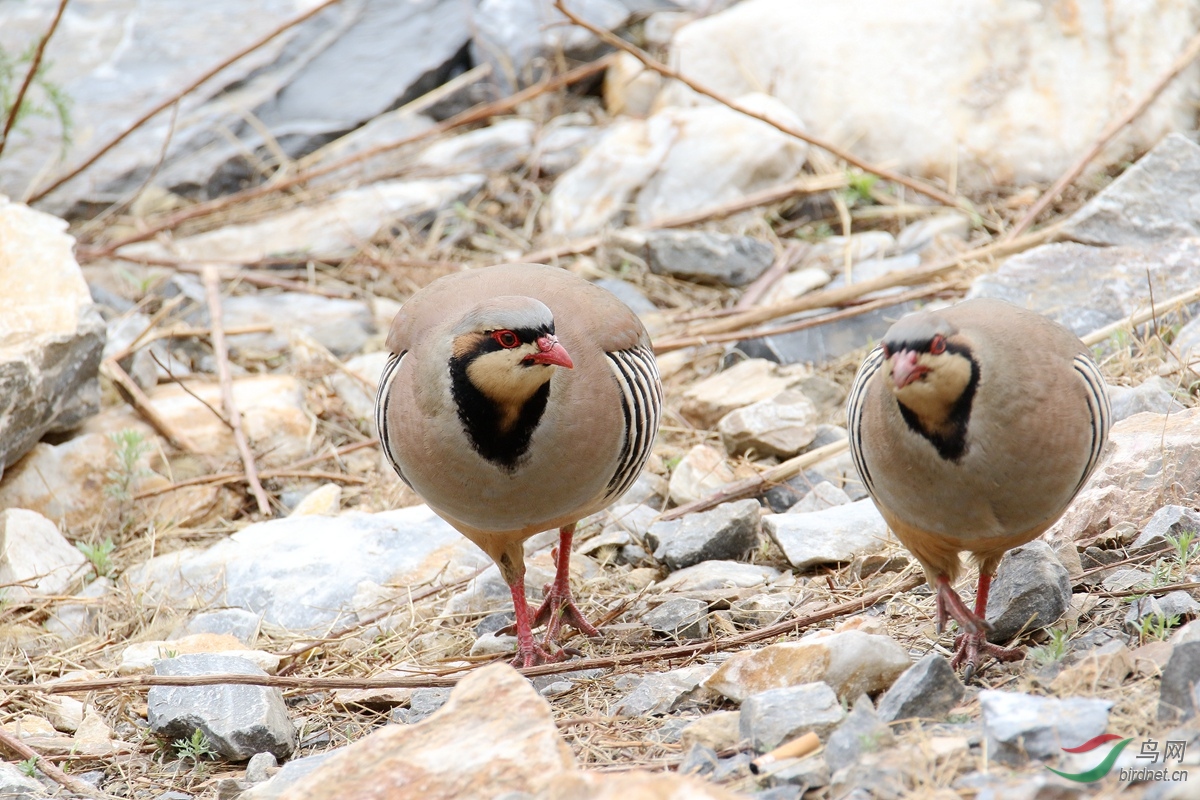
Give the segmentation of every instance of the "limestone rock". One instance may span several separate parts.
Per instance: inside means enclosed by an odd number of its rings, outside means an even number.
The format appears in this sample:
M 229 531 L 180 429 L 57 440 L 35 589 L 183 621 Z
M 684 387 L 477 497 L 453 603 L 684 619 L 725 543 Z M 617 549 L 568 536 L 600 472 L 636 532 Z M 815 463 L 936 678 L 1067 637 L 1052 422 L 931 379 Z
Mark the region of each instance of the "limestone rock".
M 400 219 L 417 220 L 474 195 L 484 184 L 484 176 L 465 172 L 455 177 L 420 180 L 391 180 L 341 191 L 327 199 L 281 212 L 254 222 L 227 225 L 215 230 L 178 239 L 168 249 L 157 243 L 132 244 L 121 250 L 123 254 L 153 257 L 172 257 L 203 261 L 255 261 L 283 254 L 302 254 L 329 256 L 351 252 L 370 240 L 386 223 Z
M 727 588 L 751 588 L 763 585 L 780 577 L 780 572 L 772 567 L 733 561 L 710 560 L 674 572 L 658 583 L 656 588 L 662 592 L 681 592 L 713 590 Z
M 810 445 L 816 437 L 817 411 L 812 402 L 800 391 L 787 390 L 765 401 L 760 401 L 734 411 L 722 418 L 717 426 L 727 452 L 734 456 L 753 451 L 759 458 L 774 456 L 784 459 L 793 457 Z
M 256 523 L 205 550 L 183 550 L 156 558 L 126 572 L 121 578 L 148 603 L 168 602 L 177 607 L 192 604 L 206 606 L 214 601 L 263 615 L 263 622 L 295 631 L 322 630 L 353 611 L 355 595 L 361 582 L 406 584 L 432 578 L 462 548 L 471 547 L 462 536 L 423 505 L 378 514 L 348 513 L 335 517 L 295 517 Z
M 669 484 L 669 497 L 675 503 L 681 505 L 697 500 L 726 484 L 734 481 L 738 477 L 734 470 L 728 463 L 723 453 L 706 444 L 697 444 L 687 452 L 672 472 Z
M 652 272 L 672 276 L 697 283 L 739 287 L 750 283 L 761 275 L 774 262 L 774 249 L 768 244 L 748 236 L 724 234 L 705 231 L 676 231 L 664 230 L 645 233 L 646 260 Z
M 806 372 L 793 368 L 784 370 L 764 359 L 747 359 L 731 367 L 695 383 L 684 392 L 681 413 L 699 427 L 710 428 L 726 415 L 738 409 L 756 402 L 766 400 L 797 384 L 806 376 Z
M 1063 747 L 1075 747 L 1106 731 L 1112 701 L 1098 699 L 1076 698 L 1056 699 L 1006 691 L 984 690 L 979 693 L 985 731 L 988 738 L 990 755 L 1003 763 L 1019 764 L 1026 758 L 1042 759 L 1061 755 Z
M 1083 243 L 1101 246 L 1141 246 L 1178 238 L 1200 235 L 1200 200 L 1193 191 L 1200 178 L 1200 146 L 1179 133 L 1171 133 L 1157 143 L 1154 148 L 1069 218 L 1064 225 L 1063 236 Z
M 289 757 L 297 746 L 296 731 L 288 716 L 281 689 L 249 685 L 213 685 L 188 687 L 155 686 L 149 689 L 148 700 L 150 730 L 168 739 L 190 739 L 197 728 L 203 732 L 216 752 L 229 760 L 246 760 L 258 752 L 271 752 L 279 758 Z M 266 675 L 263 671 L 247 660 L 236 656 L 217 654 L 194 654 L 156 661 L 155 674 L 173 676 L 235 673 L 249 675 Z
M 4 594 L 8 600 L 21 600 L 43 595 L 58 595 L 67 593 L 70 587 L 85 574 L 87 558 L 63 537 L 55 524 L 36 512 L 17 508 L 10 508 L 0 513 L 0 584 L 5 585 Z
M 79 425 L 83 419 L 99 410 L 98 369 L 105 338 L 105 327 L 71 251 L 75 240 L 65 233 L 66 222 L 11 201 L 0 195 L 0 271 L 5 287 L 0 299 L 0 394 L 5 398 L 0 413 L 0 475 L 47 433 L 65 431 Z
M 730 657 L 704 685 L 735 701 L 740 701 L 753 694 L 771 689 L 820 681 L 831 687 L 841 698 L 855 698 L 860 694 L 880 691 L 890 686 L 910 665 L 908 652 L 890 637 L 850 630 L 838 633 L 807 636 L 798 641 L 770 645 L 754 651 L 739 652 Z
M 560 737 L 548 704 L 513 668 L 497 663 L 468 674 L 453 690 L 446 705 L 419 724 L 384 727 L 331 755 L 303 780 L 285 789 L 279 800 L 316 800 L 320 798 L 381 796 L 433 800 L 480 796 L 496 796 L 506 791 L 539 792 L 555 775 L 575 769 L 570 749 Z
M 823 737 L 845 718 L 845 714 L 833 690 L 823 682 L 810 682 L 757 692 L 745 698 L 740 708 L 739 733 L 741 738 L 750 741 L 756 752 L 763 753 L 773 749 L 784 742 L 811 731 Z
M 767 515 L 763 517 L 763 530 L 778 544 L 793 567 L 803 569 L 823 564 L 849 562 L 860 556 L 876 553 L 884 549 L 890 536 L 887 526 L 872 502 L 864 499 L 850 504 L 833 506 L 824 510 L 807 513 Z
M 935 653 L 930 653 L 908 669 L 898 678 L 881 698 L 878 707 L 879 717 L 886 722 L 916 718 L 936 719 L 944 716 L 963 700 L 966 688 L 958 678 L 947 659 Z
M 1185 485 L 1192 475 L 1200 474 L 1200 409 L 1193 408 L 1165 417 L 1155 414 L 1139 414 L 1115 424 L 1110 433 L 1110 441 L 1105 459 L 1064 515 L 1049 531 L 1046 538 L 1051 540 L 1087 544 L 1123 521 L 1147 519 L 1162 506 L 1161 487 L 1181 482 Z
M 1098 131 L 1152 85 L 1184 47 L 1191 28 L 1192 5 L 1182 0 L 1158 8 L 1149 18 L 1141 7 L 1080 6 L 1067 16 L 1038 5 L 928 0 L 915 6 L 878 0 L 848 4 L 834 0 L 807 3 L 800 14 L 790 0 L 750 0 L 681 28 L 672 43 L 671 65 L 693 79 L 730 97 L 766 87 L 822 138 L 852 140 L 857 155 L 907 173 L 944 177 L 954 173 L 968 187 L 1052 182 L 1092 142 Z M 1098 170 L 1150 146 L 1171 130 L 1188 130 L 1195 73 L 1169 88 L 1147 115 L 1140 116 L 1120 145 L 1106 150 L 1094 166 Z M 668 89 L 667 102 L 702 102 L 682 85 Z M 814 90 L 814 76 L 822 76 L 820 91 Z
M 993 629 L 988 633 L 989 642 L 1005 643 L 1022 631 L 1029 631 L 1049 626 L 1058 620 L 1068 608 L 1072 595 L 1071 581 L 1067 571 L 1044 541 L 1035 540 L 1005 553 L 999 565 L 990 591 L 987 618 Z
M 666 672 L 645 674 L 631 692 L 616 703 L 610 713 L 615 716 L 642 717 L 673 713 L 689 702 L 708 696 L 709 692 L 701 688 L 703 681 L 715 672 L 716 666 L 708 664 L 700 664 Z
M 676 520 L 657 522 L 650 526 L 645 535 L 648 546 L 654 548 L 654 557 L 673 571 L 711 560 L 735 559 L 754 549 L 759 541 L 760 518 L 758 501 L 751 499 L 725 503 L 707 511 L 688 514 Z
M 582 236 L 619 222 L 626 207 L 633 206 L 632 221 L 640 224 L 725 203 L 793 178 L 804 164 L 807 146 L 764 122 L 745 116 L 722 105 L 699 108 L 669 108 L 643 120 L 628 119 L 617 122 L 583 159 L 559 178 L 547 201 L 547 228 L 560 236 Z M 742 104 L 798 127 L 800 122 L 774 98 L 759 94 L 737 98 Z
M 1044 314 L 1064 325 L 1080 337 L 1127 316 L 1148 305 L 1147 279 L 1152 282 L 1155 297 L 1169 297 L 1189 290 L 1200 283 L 1200 238 L 1193 237 L 1134 247 L 1095 247 L 1074 243 L 1062 243 L 1043 245 L 1007 259 L 996 271 L 978 277 L 967 297 L 996 297 Z

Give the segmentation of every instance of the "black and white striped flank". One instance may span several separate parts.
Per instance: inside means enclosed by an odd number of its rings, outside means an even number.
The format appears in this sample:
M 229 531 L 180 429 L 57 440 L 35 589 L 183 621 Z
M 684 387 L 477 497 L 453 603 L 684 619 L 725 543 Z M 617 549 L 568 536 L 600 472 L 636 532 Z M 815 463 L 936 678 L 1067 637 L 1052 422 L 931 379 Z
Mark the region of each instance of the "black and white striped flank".
M 621 450 L 617 468 L 608 485 L 607 499 L 616 499 L 625 493 L 635 482 L 650 454 L 659 426 L 663 396 L 658 370 L 652 351 L 647 347 L 639 345 L 629 349 L 607 353 L 609 364 L 622 391 L 622 407 L 625 423 L 625 439 Z
M 862 424 L 863 405 L 869 382 L 879 369 L 885 360 L 885 355 L 881 346 L 877 346 L 866 357 L 856 376 L 849 394 L 847 411 L 849 444 L 853 460 L 866 489 L 871 496 L 875 497 L 875 489 L 871 475 L 862 452 L 861 445 L 863 435 Z
M 396 354 L 392 353 L 389 357 L 381 375 L 377 392 L 375 411 L 375 420 L 377 433 L 385 456 L 399 477 L 407 484 L 411 485 L 403 473 L 389 445 L 390 439 L 388 432 L 388 406 L 390 398 L 390 389 L 396 376 L 404 354 Z
M 1094 360 L 1087 355 L 1082 353 L 1075 356 L 1073 366 L 1084 385 L 1091 420 L 1092 436 L 1088 461 L 1076 489 L 1077 492 L 1086 482 L 1100 461 L 1108 436 L 1111 423 L 1111 409 L 1105 381 Z

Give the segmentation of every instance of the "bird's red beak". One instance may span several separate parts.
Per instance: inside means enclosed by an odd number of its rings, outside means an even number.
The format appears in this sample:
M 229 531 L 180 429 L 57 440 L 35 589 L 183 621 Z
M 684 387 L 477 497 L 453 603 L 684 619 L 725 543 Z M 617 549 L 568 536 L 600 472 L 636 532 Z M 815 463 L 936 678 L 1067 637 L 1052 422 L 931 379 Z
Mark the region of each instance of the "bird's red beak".
M 569 369 L 573 368 L 573 362 L 566 350 L 553 335 L 547 334 L 540 337 L 535 341 L 539 352 L 526 356 L 525 361 L 536 364 L 560 366 Z
M 919 353 L 909 350 L 896 352 L 892 359 L 892 378 L 896 389 L 901 389 L 915 381 L 930 370 L 926 367 L 918 363 Z

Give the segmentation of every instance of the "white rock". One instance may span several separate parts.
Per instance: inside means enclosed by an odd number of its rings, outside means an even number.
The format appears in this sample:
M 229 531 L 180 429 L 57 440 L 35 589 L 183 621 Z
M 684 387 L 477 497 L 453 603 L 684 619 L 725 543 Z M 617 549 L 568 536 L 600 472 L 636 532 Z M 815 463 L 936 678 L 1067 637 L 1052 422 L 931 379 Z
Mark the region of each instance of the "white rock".
M 80 579 L 86 571 L 87 558 L 64 538 L 55 524 L 36 512 L 11 507 L 0 514 L 0 585 L 5 585 L 5 597 L 10 600 L 20 600 L 42 595 L 65 594 L 74 582 Z
M 317 515 L 328 516 L 336 515 L 339 511 L 342 489 L 338 484 L 328 483 L 319 487 L 308 494 L 294 507 L 289 516 Z
M 710 560 L 676 571 L 658 583 L 656 587 L 660 592 L 677 592 L 700 591 L 729 588 L 751 588 L 767 584 L 780 576 L 779 571 L 771 567 L 734 561 Z
M 673 40 L 672 65 L 688 76 L 730 97 L 766 87 L 801 118 L 813 133 L 831 141 L 852 141 L 856 154 L 908 174 L 947 176 L 956 170 L 960 186 L 1048 182 L 1059 175 L 1132 100 L 1143 95 L 1176 58 L 1193 30 L 1194 3 L 1184 0 L 1155 4 L 1080 4 L 1069 13 L 1038 3 L 1005 3 L 988 0 L 925 0 L 900 4 L 884 0 L 818 0 L 798 6 L 793 0 L 748 0 L 724 12 L 697 21 L 680 30 Z M 1194 68 L 1130 126 L 1119 146 L 1110 148 L 1091 165 L 1099 171 L 1134 151 L 1145 151 L 1169 131 L 1190 129 L 1195 78 Z M 667 89 L 674 101 L 691 102 L 694 96 L 681 85 Z
M 490 125 L 437 142 L 426 149 L 416 160 L 416 165 L 441 170 L 454 170 L 460 172 L 467 170 L 498 172 L 514 169 L 525 162 L 532 152 L 535 127 L 534 121 L 519 118 L 498 121 Z
M 139 642 L 128 646 L 123 650 L 118 668 L 118 674 L 151 674 L 154 670 L 154 662 L 162 659 L 197 653 L 218 653 L 245 658 L 270 675 L 277 672 L 281 657 L 263 651 L 247 649 L 243 643 L 232 635 L 203 633 L 184 636 L 177 639 Z
M 848 562 L 857 557 L 879 552 L 887 547 L 890 535 L 886 524 L 871 501 L 865 500 L 808 513 L 766 515 L 763 519 L 763 529 L 781 548 L 794 568 L 803 569 L 823 564 Z
M 649 115 L 664 81 L 659 73 L 646 69 L 637 58 L 628 53 L 620 52 L 605 74 L 603 94 L 606 108 L 611 116 L 623 114 L 642 117 Z
M 874 693 L 885 689 L 911 665 L 907 650 L 890 637 L 850 630 L 837 633 L 824 633 L 807 636 L 798 641 L 785 642 L 734 654 L 705 682 L 705 686 L 737 702 L 762 691 L 820 681 L 831 687 L 842 700 L 855 698 L 863 692 Z
M 753 451 L 759 458 L 773 456 L 791 458 L 812 443 L 816 436 L 817 410 L 808 397 L 798 391 L 787 390 L 769 399 L 758 402 L 732 412 L 721 419 L 717 427 L 729 455 L 737 456 Z
M 903 253 L 921 252 L 942 236 L 965 241 L 969 233 L 971 221 L 964 213 L 950 211 L 937 214 L 908 225 L 896 239 L 896 249 Z
M 801 296 L 824 286 L 830 282 L 831 278 L 829 273 L 818 267 L 808 267 L 786 274 L 765 296 L 764 302 L 776 302 Z
M 666 109 L 645 120 L 627 120 L 612 126 L 608 134 L 574 167 L 561 176 L 547 201 L 548 229 L 553 233 L 566 236 L 586 235 L 617 221 L 629 204 L 634 204 L 633 222 L 643 223 L 724 203 L 794 177 L 805 162 L 807 146 L 765 123 L 721 106 L 688 109 Z M 799 120 L 773 98 L 762 95 L 749 95 L 738 99 L 742 104 L 799 128 Z
M 695 383 L 684 392 L 681 413 L 690 421 L 700 427 L 709 428 L 728 413 L 752 403 L 768 399 L 800 382 L 808 374 L 805 369 L 794 367 L 781 367 L 765 359 L 747 359 L 731 367 Z
M 83 702 L 73 697 L 65 695 L 48 695 L 43 702 L 43 711 L 56 730 L 69 733 L 75 733 L 83 722 L 85 707 Z
M 339 371 L 329 376 L 329 384 L 346 405 L 348 411 L 357 419 L 368 422 L 374 433 L 374 419 L 375 397 L 379 379 L 391 353 L 386 350 L 354 357 L 345 363 L 346 372 Z
M 304 253 L 325 256 L 349 252 L 361 246 L 390 221 L 435 212 L 474 194 L 483 186 L 484 176 L 466 173 L 454 177 L 420 180 L 394 180 L 378 182 L 366 187 L 344 190 L 325 200 L 281 212 L 256 222 L 230 225 L 177 240 L 169 248 L 157 243 L 132 244 L 122 249 L 122 254 L 154 257 L 177 257 L 190 260 L 254 261 L 285 253 Z
M 337 298 L 330 298 L 299 292 L 285 292 L 271 295 L 247 294 L 222 299 L 224 324 L 230 328 L 241 326 L 271 325 L 272 331 L 232 335 L 228 340 L 231 351 L 236 355 L 269 358 L 286 349 L 298 334 L 309 337 L 339 357 L 346 357 L 361 350 L 373 332 L 374 320 L 369 306 L 363 301 Z
M 831 507 L 849 504 L 851 500 L 845 492 L 828 481 L 822 481 L 813 486 L 812 490 L 785 512 L 790 514 L 801 513 L 809 513 L 824 510 Z
M 674 503 L 681 505 L 695 501 L 737 478 L 733 469 L 728 463 L 724 454 L 709 445 L 699 444 L 693 447 L 674 468 L 669 483 L 669 496 Z
M 48 432 L 69 430 L 100 408 L 97 370 L 104 344 L 105 327 L 72 253 L 74 239 L 65 233 L 66 222 L 9 200 L 0 194 L 0 275 L 4 288 L 0 295 L 0 374 L 4 375 L 3 405 L 0 409 L 0 474 Z

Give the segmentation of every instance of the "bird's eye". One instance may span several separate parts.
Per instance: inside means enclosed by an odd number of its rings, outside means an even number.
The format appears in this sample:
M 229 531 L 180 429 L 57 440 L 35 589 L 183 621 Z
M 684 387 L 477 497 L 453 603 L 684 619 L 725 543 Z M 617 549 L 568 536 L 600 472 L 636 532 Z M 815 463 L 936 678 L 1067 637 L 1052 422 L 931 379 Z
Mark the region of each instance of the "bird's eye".
M 512 330 L 500 330 L 492 332 L 492 338 L 505 349 L 511 349 L 517 347 L 520 343 L 519 337 Z
M 932 354 L 937 355 L 944 353 L 946 349 L 947 345 L 945 338 L 940 334 L 934 336 L 930 344 L 929 352 Z
M 888 345 L 882 343 L 881 347 L 882 355 L 886 358 L 891 358 L 891 350 Z

